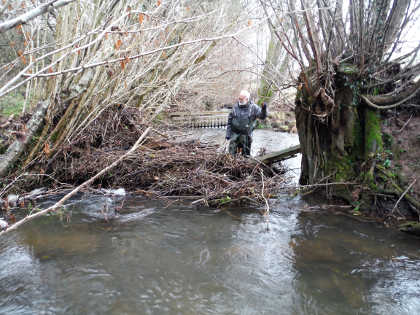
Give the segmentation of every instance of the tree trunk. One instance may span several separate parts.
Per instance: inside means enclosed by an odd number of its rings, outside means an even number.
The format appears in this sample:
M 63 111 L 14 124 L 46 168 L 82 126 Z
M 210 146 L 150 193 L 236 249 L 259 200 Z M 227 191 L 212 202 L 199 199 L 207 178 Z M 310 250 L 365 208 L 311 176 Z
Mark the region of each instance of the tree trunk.
M 319 183 L 340 183 L 355 182 L 357 178 L 372 187 L 374 186 L 373 169 L 375 165 L 376 157 L 383 151 L 379 112 L 361 103 L 357 95 L 358 87 L 357 68 L 351 65 L 340 65 L 335 78 L 336 88 L 334 100 L 327 98 L 322 88 L 314 93 L 302 87 L 296 97 L 296 106 L 295 113 L 302 154 L 302 166 L 300 183 L 304 185 Z M 352 186 L 342 185 L 329 185 L 326 194 L 343 197 L 349 201 L 354 201 L 351 196 Z
M 270 103 L 273 97 L 273 89 L 274 91 L 273 82 L 274 77 L 277 72 L 278 65 L 280 60 L 281 44 L 272 30 L 271 32 L 271 36 L 267 51 L 265 63 L 261 78 L 260 85 L 258 89 L 258 100 L 257 102 L 260 106 L 264 103 Z
M 43 125 L 44 119 L 45 114 L 49 105 L 49 102 L 42 102 L 38 104 L 31 118 L 28 122 L 25 127 L 26 131 L 24 135 L 22 135 L 11 144 L 3 155 L 0 155 L 0 178 L 4 177 L 10 169 L 16 167 L 15 164 L 24 152 L 33 141 L 35 135 Z
M 359 76 L 359 69 L 353 65 L 340 64 L 334 77 L 335 89 L 334 99 L 328 97 L 323 89 L 312 86 L 308 89 L 303 83 L 297 94 L 295 113 L 302 155 L 300 184 L 305 185 L 324 184 L 326 196 L 342 198 L 353 205 L 358 209 L 377 212 L 374 206 L 380 207 L 375 201 L 384 193 L 390 196 L 402 196 L 410 203 L 412 208 L 407 207 L 406 217 L 418 215 L 413 209 L 418 207 L 419 203 L 407 191 L 404 195 L 397 171 L 389 168 L 389 160 L 396 159 L 390 148 L 386 148 L 383 140 L 381 111 L 367 103 L 364 98 L 359 97 L 362 80 Z M 311 74 L 309 70 L 306 77 L 313 77 L 315 69 Z

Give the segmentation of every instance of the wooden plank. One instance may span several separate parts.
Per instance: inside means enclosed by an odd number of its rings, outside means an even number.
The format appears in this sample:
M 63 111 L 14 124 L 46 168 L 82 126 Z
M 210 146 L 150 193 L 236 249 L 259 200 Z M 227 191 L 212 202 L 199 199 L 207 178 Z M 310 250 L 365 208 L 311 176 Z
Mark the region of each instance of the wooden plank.
M 282 150 L 270 153 L 260 157 L 257 157 L 258 160 L 266 164 L 270 164 L 293 157 L 297 154 L 300 153 L 301 147 L 300 149 L 300 145 L 296 145 Z

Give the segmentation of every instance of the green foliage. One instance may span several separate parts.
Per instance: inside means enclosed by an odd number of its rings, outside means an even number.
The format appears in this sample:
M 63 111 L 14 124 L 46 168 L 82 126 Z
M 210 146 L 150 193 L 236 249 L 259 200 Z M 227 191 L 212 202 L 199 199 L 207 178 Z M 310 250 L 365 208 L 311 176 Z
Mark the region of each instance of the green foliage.
M 357 201 L 353 203 L 354 207 L 353 210 L 353 214 L 356 215 L 360 215 L 360 210 L 361 202 Z
M 16 115 L 20 115 L 22 111 L 24 102 L 24 98 L 22 94 L 18 93 L 12 93 L 2 97 L 0 100 L 0 115 L 9 116 L 13 114 Z
M 266 124 L 260 121 L 257 121 L 257 123 L 255 129 L 265 129 L 270 127 Z
M 227 195 L 226 197 L 220 199 L 219 201 L 219 205 L 221 205 L 229 203 L 231 200 L 230 196 Z

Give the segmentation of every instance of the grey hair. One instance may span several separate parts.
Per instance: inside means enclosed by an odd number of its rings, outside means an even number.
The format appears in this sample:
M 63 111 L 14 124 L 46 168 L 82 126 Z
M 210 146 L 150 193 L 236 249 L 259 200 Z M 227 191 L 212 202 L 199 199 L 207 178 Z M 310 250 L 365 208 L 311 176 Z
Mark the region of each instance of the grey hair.
M 240 94 L 238 95 L 243 96 L 245 96 L 249 101 L 250 97 L 250 93 L 246 90 L 241 90 Z

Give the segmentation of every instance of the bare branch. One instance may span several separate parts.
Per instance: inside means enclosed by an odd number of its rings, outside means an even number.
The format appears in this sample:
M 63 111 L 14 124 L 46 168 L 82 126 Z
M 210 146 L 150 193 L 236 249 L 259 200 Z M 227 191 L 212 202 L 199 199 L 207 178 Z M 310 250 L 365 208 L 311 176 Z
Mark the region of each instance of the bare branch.
M 403 104 L 415 96 L 416 96 L 420 89 L 420 80 L 418 80 L 412 87 L 401 93 L 395 96 L 382 96 L 380 95 L 376 96 L 372 96 L 360 95 L 363 100 L 370 106 L 377 109 L 389 109 L 397 107 Z M 377 105 L 381 104 L 384 106 Z M 384 105 L 389 104 L 391 105 Z
M 68 69 L 63 70 L 58 72 L 54 72 L 43 74 L 33 74 L 35 75 L 28 74 L 24 75 L 31 78 L 38 77 L 50 77 L 60 75 L 71 72 L 77 72 L 83 70 L 100 66 L 107 65 L 120 62 L 126 60 L 133 60 L 160 52 L 169 50 L 183 46 L 203 42 L 210 42 L 228 38 L 233 38 L 245 30 L 246 29 L 242 29 L 237 32 L 233 34 L 230 34 L 213 37 L 197 39 L 183 42 L 158 48 L 135 55 L 97 62 L 76 67 Z M 3 94 L 10 92 L 8 91 Z
M 38 7 L 33 9 L 26 13 L 11 20 L 0 23 L 0 34 L 8 30 L 20 25 L 25 24 L 38 16 L 46 13 L 50 11 L 54 8 L 57 8 L 68 4 L 75 1 L 73 0 L 52 0 L 47 3 L 43 4 Z

